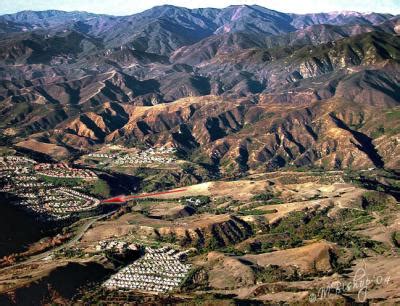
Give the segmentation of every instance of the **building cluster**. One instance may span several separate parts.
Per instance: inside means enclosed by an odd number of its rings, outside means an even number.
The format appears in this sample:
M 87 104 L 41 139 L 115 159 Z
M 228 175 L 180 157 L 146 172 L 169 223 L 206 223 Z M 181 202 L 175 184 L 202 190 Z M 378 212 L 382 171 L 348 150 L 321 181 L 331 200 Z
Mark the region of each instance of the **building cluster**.
M 0 159 L 0 192 L 5 192 L 17 196 L 16 204 L 33 213 L 38 215 L 42 218 L 49 220 L 60 220 L 69 218 L 72 214 L 86 212 L 96 209 L 100 204 L 100 200 L 85 194 L 72 188 L 58 187 L 51 182 L 47 182 L 42 179 L 42 170 L 51 169 L 45 164 L 38 164 L 34 161 L 23 157 L 17 157 L 12 156 Z
M 0 171 L 26 172 L 29 166 L 36 164 L 36 161 L 33 160 L 25 157 L 15 156 L 7 156 L 3 157 L 0 157 Z
M 70 167 L 67 163 L 50 164 L 46 163 L 42 163 L 35 165 L 35 169 L 38 174 L 50 177 L 61 178 L 76 178 L 80 179 L 93 180 L 97 179 L 96 175 L 93 171 L 85 169 L 79 169 Z
M 100 203 L 100 200 L 77 191 L 69 188 L 60 187 L 62 188 L 51 189 L 48 193 L 44 198 L 44 207 L 46 211 L 54 215 L 62 215 L 92 210 L 98 207 Z
M 157 249 L 146 247 L 144 256 L 143 256 L 132 264 L 125 267 L 115 274 L 102 285 L 109 290 L 114 290 L 118 289 L 125 290 L 134 290 L 150 292 L 164 293 L 178 288 L 182 283 L 192 266 L 183 262 L 187 254 L 186 252 L 180 252 L 168 247 L 164 247 Z
M 72 189 L 60 187 L 54 189 L 53 185 L 41 182 L 31 182 L 33 183 L 17 184 L 15 186 L 7 185 L 0 189 L 0 192 L 7 192 L 15 195 L 20 199 L 17 204 L 32 212 L 48 219 L 55 220 L 59 220 L 69 218 L 74 213 L 79 213 L 96 209 L 100 205 L 100 200 L 87 195 Z
M 185 200 L 186 204 L 191 206 L 198 207 L 202 205 L 203 203 L 200 199 L 190 198 L 189 198 Z
M 118 253 L 122 253 L 126 251 L 127 250 L 138 251 L 139 247 L 138 245 L 134 244 L 129 244 L 128 242 L 115 240 L 103 240 L 98 243 L 96 247 L 96 251 L 113 251 Z
M 123 166 L 128 165 L 153 164 L 171 164 L 177 160 L 172 155 L 177 151 L 173 148 L 159 147 L 161 148 L 150 148 L 143 151 L 124 154 L 118 153 L 92 153 L 88 155 L 89 157 L 96 158 L 106 159 L 107 162 L 111 162 L 115 165 Z

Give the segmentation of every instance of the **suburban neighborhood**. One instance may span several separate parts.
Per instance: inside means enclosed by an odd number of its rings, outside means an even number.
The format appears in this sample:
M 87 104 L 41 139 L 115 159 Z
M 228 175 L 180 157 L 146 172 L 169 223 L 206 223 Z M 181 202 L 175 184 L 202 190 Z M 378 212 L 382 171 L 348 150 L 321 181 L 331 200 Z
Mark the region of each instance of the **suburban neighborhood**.
M 112 290 L 116 289 L 127 290 L 135 290 L 149 292 L 164 293 L 176 289 L 181 285 L 191 268 L 191 265 L 184 263 L 186 252 L 181 252 L 165 246 L 157 249 L 156 248 L 146 247 L 144 256 L 131 264 L 123 268 L 118 272 L 110 277 L 103 285 L 106 288 Z
M 107 165 L 122 166 L 130 166 L 135 165 L 139 166 L 157 164 L 171 164 L 177 161 L 173 154 L 177 151 L 173 148 L 161 147 L 159 148 L 149 148 L 141 151 L 139 150 L 132 150 L 127 152 L 121 151 L 115 152 L 99 153 L 91 153 L 86 156 L 91 159 L 99 160 L 101 164 Z
M 97 176 L 93 171 L 73 168 L 64 163 L 56 164 L 38 163 L 33 160 L 24 157 L 14 156 L 9 156 L 5 157 L 0 157 L 0 176 L 2 184 L 0 187 L 0 192 L 4 192 L 16 196 L 17 200 L 13 201 L 22 208 L 36 215 L 40 218 L 50 220 L 57 220 L 68 219 L 74 214 L 91 211 L 99 207 L 100 200 L 92 196 L 86 194 L 79 190 L 79 186 L 66 187 L 59 184 L 55 180 L 67 180 L 76 179 L 90 181 L 96 180 Z

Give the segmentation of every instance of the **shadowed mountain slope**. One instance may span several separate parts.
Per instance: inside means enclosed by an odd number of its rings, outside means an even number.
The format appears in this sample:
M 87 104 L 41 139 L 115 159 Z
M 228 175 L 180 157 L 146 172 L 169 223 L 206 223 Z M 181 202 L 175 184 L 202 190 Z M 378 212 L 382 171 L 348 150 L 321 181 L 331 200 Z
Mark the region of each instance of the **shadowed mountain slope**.
M 178 148 L 186 157 L 227 173 L 265 168 L 309 165 L 330 168 L 397 167 L 398 163 L 392 149 L 398 136 L 399 76 L 400 45 L 398 16 L 383 14 L 338 13 L 297 15 L 281 13 L 258 6 L 241 5 L 218 9 L 189 9 L 171 6 L 159 6 L 138 14 L 120 17 L 74 12 L 24 12 L 0 17 L 0 95 L 1 133 L 16 143 L 44 143 L 65 148 L 72 153 L 90 151 L 93 144 L 103 145 L 109 143 L 131 144 L 172 145 Z

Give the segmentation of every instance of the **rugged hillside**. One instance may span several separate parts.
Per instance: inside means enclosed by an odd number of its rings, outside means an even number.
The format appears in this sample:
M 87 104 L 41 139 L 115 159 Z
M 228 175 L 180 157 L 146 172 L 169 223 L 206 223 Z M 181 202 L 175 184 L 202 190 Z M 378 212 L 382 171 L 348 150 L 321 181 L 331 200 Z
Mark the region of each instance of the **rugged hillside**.
M 300 15 L 292 14 L 293 19 L 292 24 L 297 28 L 303 28 L 311 25 L 320 24 L 330 24 L 334 25 L 349 24 L 372 25 L 380 23 L 385 21 L 394 16 L 390 14 L 368 13 L 363 14 L 358 12 L 350 11 L 338 11 L 340 12 L 322 13 L 306 14 Z
M 263 35 L 244 32 L 236 32 L 210 36 L 195 44 L 183 47 L 175 51 L 170 60 L 189 64 L 196 65 L 204 61 L 209 60 L 217 55 L 231 53 L 235 51 L 242 51 L 247 49 L 260 48 L 268 49 L 271 48 L 279 48 L 291 46 L 296 46 L 317 45 L 373 31 L 394 33 L 394 26 L 387 26 L 383 24 L 379 26 L 361 25 L 352 25 L 338 26 L 321 24 L 323 25 L 315 25 L 283 35 Z
M 63 31 L 55 33 L 54 35 L 48 32 L 44 32 L 16 34 L 12 38 L 1 40 L 1 47 L 0 61 L 8 65 L 25 64 L 53 64 L 68 63 L 71 58 L 76 58 L 80 53 L 89 52 L 101 46 L 101 42 L 93 38 L 88 37 L 80 32 L 72 31 Z
M 69 12 L 53 10 L 46 11 L 23 11 L 13 14 L 8 14 L 0 16 L 0 20 L 3 20 L 26 25 L 26 29 L 45 28 L 61 25 L 67 23 L 90 19 L 98 16 L 98 15 L 85 12 Z
M 400 40 L 398 15 L 378 14 L 343 13 L 298 15 L 285 14 L 260 7 L 243 5 L 217 9 L 189 9 L 170 6 L 160 6 L 132 16 L 119 17 L 73 12 L 25 12 L 0 17 L 0 95 L 1 133 L 15 144 L 32 149 L 41 144 L 41 151 L 61 152 L 63 157 L 89 151 L 94 144 L 117 143 L 127 145 L 174 145 L 187 158 L 228 174 L 249 170 L 308 165 L 330 168 L 398 167 L 397 148 L 398 129 Z
M 237 169 L 244 171 L 248 169 L 269 169 L 291 165 L 303 166 L 313 164 L 327 169 L 349 167 L 357 168 L 378 167 L 397 165 L 398 159 L 390 147 L 396 147 L 396 135 L 398 135 L 398 107 L 393 108 L 397 91 L 390 87 L 390 83 L 379 83 L 385 75 L 385 71 L 368 71 L 338 82 L 336 95 L 329 99 L 297 105 L 270 102 L 268 95 L 261 95 L 257 103 L 246 98 L 239 99 L 229 99 L 213 96 L 183 99 L 172 103 L 147 107 L 121 106 L 114 104 L 80 116 L 72 121 L 63 122 L 50 132 L 31 136 L 43 141 L 65 146 L 71 146 L 78 150 L 90 150 L 90 145 L 94 143 L 116 142 L 123 144 L 140 142 L 156 145 L 170 144 L 182 149 L 195 161 L 202 161 L 218 167 L 228 174 L 235 173 Z M 346 90 L 344 97 L 340 95 L 350 82 L 353 89 L 353 102 L 348 101 L 349 94 Z M 374 87 L 381 87 L 387 94 L 376 95 Z M 383 108 L 388 108 L 385 112 L 376 113 Z
M 328 73 L 337 72 L 356 66 L 363 68 L 369 65 L 375 65 L 386 60 L 399 60 L 399 41 L 396 35 L 379 32 L 371 32 L 344 39 L 315 46 L 301 45 L 290 47 L 262 47 L 263 42 L 256 38 L 249 40 L 249 35 L 235 34 L 221 37 L 215 36 L 215 41 L 179 50 L 171 57 L 172 64 L 167 58 L 143 52 L 126 49 L 111 51 L 102 56 L 97 54 L 75 61 L 70 57 L 81 52 L 85 48 L 93 50 L 97 48 L 95 42 L 79 35 L 75 32 L 67 32 L 65 37 L 50 38 L 41 45 L 34 44 L 31 40 L 13 45 L 7 44 L 2 53 L 4 61 L 12 63 L 32 63 L 32 66 L 24 65 L 12 66 L 8 64 L 2 72 L 3 80 L 0 92 L 2 96 L 16 98 L 31 102 L 34 96 L 47 100 L 62 102 L 69 99 L 73 104 L 85 102 L 89 99 L 99 101 L 132 102 L 146 105 L 172 101 L 186 96 L 229 93 L 241 96 L 262 92 L 269 92 L 282 85 L 306 79 L 324 76 Z M 77 44 L 66 49 L 62 44 L 76 38 Z M 32 62 L 38 61 L 47 62 L 52 58 L 51 63 L 60 62 L 54 67 Z M 60 88 L 68 88 L 60 96 Z M 86 95 L 89 86 L 92 94 Z M 87 72 L 95 67 L 96 71 Z M 262 45 L 254 48 L 255 44 Z M 58 96 L 53 96 L 56 91 Z
M 182 46 L 192 44 L 212 35 L 217 34 L 241 32 L 258 35 L 270 35 L 283 34 L 305 28 L 306 26 L 322 24 L 371 26 L 391 20 L 393 16 L 388 14 L 379 14 L 341 13 L 302 15 L 286 14 L 267 9 L 259 6 L 236 5 L 221 9 L 189 9 L 167 5 L 156 7 L 135 15 L 120 17 L 93 14 L 82 12 L 45 11 L 41 12 L 26 11 L 14 14 L 0 16 L 0 22 L 7 25 L 5 32 L 16 32 L 43 31 L 51 29 L 66 30 L 72 30 L 101 40 L 106 48 L 110 49 L 124 45 L 137 50 L 166 55 Z

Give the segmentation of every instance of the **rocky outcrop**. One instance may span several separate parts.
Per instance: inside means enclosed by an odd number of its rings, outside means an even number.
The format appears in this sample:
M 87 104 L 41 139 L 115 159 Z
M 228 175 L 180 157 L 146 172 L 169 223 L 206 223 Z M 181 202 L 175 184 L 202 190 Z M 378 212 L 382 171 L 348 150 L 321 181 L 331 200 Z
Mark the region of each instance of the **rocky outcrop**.
M 172 227 L 161 227 L 155 230 L 155 234 L 162 240 L 167 239 L 165 240 L 173 239 L 184 245 L 189 246 L 191 245 L 205 247 L 212 249 L 232 245 L 249 237 L 252 233 L 252 229 L 249 224 L 237 217 L 226 215 L 211 215 L 207 216 L 202 216 L 202 220 L 192 216 L 192 219 L 185 219 L 185 223 L 187 223 L 189 227 L 182 227 L 178 226 Z

